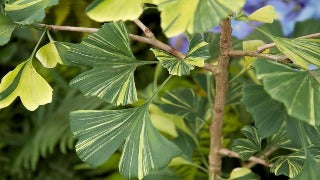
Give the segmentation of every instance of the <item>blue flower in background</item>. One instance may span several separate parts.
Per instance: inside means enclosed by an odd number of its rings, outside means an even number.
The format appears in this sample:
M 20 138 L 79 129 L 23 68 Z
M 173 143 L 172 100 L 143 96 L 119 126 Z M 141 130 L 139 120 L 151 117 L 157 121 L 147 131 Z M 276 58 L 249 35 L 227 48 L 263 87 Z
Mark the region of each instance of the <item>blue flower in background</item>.
M 307 19 L 320 19 L 320 0 L 247 0 L 243 8 L 244 13 L 248 15 L 252 13 L 258 9 L 266 5 L 270 5 L 274 6 L 277 13 L 277 20 L 279 20 L 282 27 L 283 32 L 285 36 L 290 36 L 294 29 L 296 22 L 303 21 Z M 231 34 L 239 39 L 244 39 L 254 30 L 252 27 L 241 21 L 232 20 L 233 33 Z M 169 44 L 184 53 L 186 53 L 189 45 L 187 39 L 184 35 L 180 35 L 169 39 Z M 219 33 L 221 28 L 218 26 L 211 29 L 210 32 Z M 252 23 L 256 25 L 260 25 L 262 23 L 254 23 Z

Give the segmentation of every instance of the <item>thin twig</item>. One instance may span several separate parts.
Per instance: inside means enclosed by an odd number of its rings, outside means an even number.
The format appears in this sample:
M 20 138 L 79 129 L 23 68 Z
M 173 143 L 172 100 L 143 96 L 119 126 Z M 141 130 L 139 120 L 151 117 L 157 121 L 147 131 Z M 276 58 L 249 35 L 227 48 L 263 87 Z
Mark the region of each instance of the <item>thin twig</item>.
M 147 37 L 140 36 L 132 34 L 129 34 L 130 39 L 140 42 L 144 43 L 149 44 L 155 47 L 163 50 L 169 53 L 182 60 L 185 58 L 185 55 L 179 51 L 155 38 L 150 34 L 154 34 L 149 30 L 148 29 L 148 35 L 147 35 L 145 30 L 144 32 Z M 93 33 L 97 32 L 100 29 L 94 28 L 80 27 L 66 26 L 52 25 L 42 24 L 38 24 L 36 25 L 40 28 L 44 28 L 49 30 L 64 31 L 78 32 Z M 204 67 L 204 69 L 208 70 L 214 74 L 216 73 L 216 69 L 213 65 L 206 63 Z M 146 27 L 141 21 L 137 21 L 139 27 L 142 28 Z
M 155 36 L 151 30 L 142 23 L 139 19 L 135 19 L 134 22 L 144 33 L 146 36 L 147 37 L 151 39 L 154 39 L 155 37 Z
M 247 52 L 239 50 L 230 50 L 228 54 L 230 55 L 228 56 L 232 56 L 237 57 L 237 56 L 242 57 L 244 56 L 257 57 L 269 59 L 275 61 L 285 61 L 289 58 L 287 56 L 283 55 L 276 55 L 268 54 L 253 52 Z
M 254 165 L 256 164 L 260 164 L 265 166 L 268 167 L 272 167 L 272 164 L 268 162 L 260 157 L 257 157 L 253 156 L 249 158 L 248 161 L 250 161 L 254 163 Z M 237 158 L 241 159 L 240 158 L 239 154 L 238 154 L 235 152 L 228 149 L 222 148 L 219 150 L 219 152 L 222 156 L 223 155 L 230 157 Z
M 269 149 L 263 153 L 257 158 L 261 159 L 265 159 L 271 155 L 271 154 L 277 150 L 277 148 L 271 148 Z M 244 167 L 245 167 L 250 169 L 256 165 L 259 164 L 259 163 L 255 161 L 251 161 L 250 163 L 244 165 Z M 269 163 L 267 164 L 271 165 L 270 167 L 273 165 Z
M 258 47 L 255 51 L 256 53 L 260 53 L 266 50 L 267 49 L 269 49 L 276 46 L 276 45 L 275 43 L 271 43 L 269 44 L 265 44 L 261 46 Z M 315 34 L 311 34 L 299 37 L 297 38 L 305 38 L 307 39 L 320 37 L 320 33 L 313 33 Z

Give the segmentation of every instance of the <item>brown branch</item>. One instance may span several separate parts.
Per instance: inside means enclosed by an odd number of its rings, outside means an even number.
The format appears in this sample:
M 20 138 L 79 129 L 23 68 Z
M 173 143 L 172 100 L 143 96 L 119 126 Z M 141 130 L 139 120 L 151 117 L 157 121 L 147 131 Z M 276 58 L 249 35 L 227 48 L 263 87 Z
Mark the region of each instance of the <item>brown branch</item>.
M 220 54 L 218 60 L 216 79 L 216 92 L 213 111 L 214 116 L 212 116 L 212 123 L 210 127 L 210 142 L 209 165 L 209 180 L 218 179 L 221 172 L 221 155 L 219 152 L 222 146 L 222 129 L 224 117 L 224 110 L 226 102 L 226 97 L 228 89 L 228 68 L 230 57 L 228 53 L 232 47 L 232 42 L 231 33 L 232 31 L 230 19 L 224 19 L 221 25 L 220 48 Z
M 140 28 L 144 29 L 144 33 L 145 33 L 147 37 L 140 36 L 132 34 L 129 34 L 130 39 L 140 42 L 148 44 L 160 49 L 161 49 L 169 53 L 182 60 L 185 58 L 185 55 L 179 51 L 168 45 L 160 41 L 150 34 L 154 34 L 149 30 L 145 31 L 145 27 L 147 27 L 140 21 L 135 20 L 137 21 L 135 21 Z M 66 31 L 77 32 L 94 33 L 98 31 L 100 29 L 96 28 L 79 27 L 67 26 L 49 25 L 45 24 L 37 24 L 37 27 L 42 28 L 49 29 L 47 30 Z M 214 74 L 216 73 L 216 69 L 213 65 L 206 63 L 204 67 L 204 69 L 208 70 Z
M 266 54 L 254 52 L 247 52 L 239 50 L 230 50 L 228 54 L 229 54 L 229 56 L 237 57 L 237 56 L 241 57 L 245 56 L 256 57 L 264 58 L 276 61 L 286 61 L 288 59 L 287 56 L 283 55 L 278 55 Z
M 252 168 L 254 165 L 259 164 L 260 164 L 267 167 L 271 167 L 273 165 L 260 157 L 257 157 L 253 156 L 249 158 L 248 161 L 251 161 L 252 164 L 249 164 L 245 167 L 250 168 Z M 223 148 L 219 150 L 219 152 L 222 156 L 223 155 L 234 158 L 239 158 L 240 160 L 240 158 L 239 154 L 228 149 Z M 272 152 L 269 154 L 270 155 Z
M 147 37 L 151 39 L 155 39 L 155 36 L 151 30 L 142 23 L 139 19 L 135 19 L 134 22 L 144 33 L 146 36 Z
M 262 159 L 262 160 L 267 158 L 268 157 L 274 152 L 278 149 L 276 148 L 271 148 L 258 157 L 258 159 Z M 255 161 L 251 161 L 251 162 L 243 166 L 248 168 L 250 169 L 256 165 L 258 164 L 262 164 L 260 163 Z M 264 166 L 271 165 L 267 167 L 271 167 L 272 165 L 273 164 L 267 163 L 267 165 L 263 164 L 261 165 L 266 165 Z
M 269 44 L 265 44 L 261 46 L 258 47 L 255 51 L 256 53 L 260 53 L 266 50 L 267 49 L 269 49 L 276 46 L 276 45 L 275 43 L 271 43 Z M 311 38 L 315 38 L 320 37 L 320 33 L 313 33 L 315 34 L 311 34 L 299 37 L 297 38 L 307 38 L 305 39 Z

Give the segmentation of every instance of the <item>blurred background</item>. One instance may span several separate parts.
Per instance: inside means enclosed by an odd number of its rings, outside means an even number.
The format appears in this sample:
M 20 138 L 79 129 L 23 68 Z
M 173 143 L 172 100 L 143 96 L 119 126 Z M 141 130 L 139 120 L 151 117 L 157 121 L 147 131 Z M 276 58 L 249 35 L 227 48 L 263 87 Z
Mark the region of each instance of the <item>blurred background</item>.
M 74 152 L 74 142 L 69 126 L 69 111 L 84 109 L 109 109 L 113 107 L 97 99 L 85 97 L 69 87 L 68 82 L 79 73 L 84 71 L 87 67 L 69 67 L 60 65 L 54 69 L 45 69 L 38 62 L 34 61 L 35 68 L 50 84 L 54 89 L 53 103 L 41 107 L 34 112 L 27 111 L 18 100 L 8 107 L 0 110 L 0 179 L 64 179 L 100 179 L 117 180 L 122 178 L 118 172 L 118 162 L 120 158 L 120 152 L 115 153 L 103 166 L 92 168 L 82 162 Z M 247 0 L 244 10 L 245 14 L 250 14 L 257 9 L 266 5 L 273 5 L 277 12 L 277 21 L 272 24 L 255 24 L 277 36 L 296 37 L 317 32 L 320 32 L 320 0 Z M 0 47 L 0 77 L 2 77 L 23 61 L 29 57 L 42 32 L 35 29 L 25 28 L 16 28 L 10 42 L 4 46 Z M 44 23 L 48 24 L 93 27 L 99 27 L 102 25 L 92 21 L 85 15 L 85 8 L 93 0 L 60 0 L 59 5 L 49 8 Z M 232 138 L 240 136 L 239 130 L 245 125 L 253 122 L 251 117 L 245 110 L 239 101 L 241 97 L 241 87 L 235 86 L 230 89 L 239 94 L 232 105 L 227 106 L 226 118 L 223 132 L 225 137 L 224 143 L 226 147 Z M 184 53 L 188 50 L 188 35 L 182 34 L 167 40 L 160 27 L 160 13 L 154 8 L 148 7 L 140 19 L 153 31 L 158 39 L 168 43 Z M 160 81 L 166 77 L 166 72 L 155 66 L 150 65 L 136 71 L 135 80 L 140 97 L 147 97 L 155 77 Z M 192 88 L 197 91 L 199 95 L 203 94 L 202 84 L 205 74 L 202 70 L 197 70 L 187 77 L 175 77 L 168 84 L 164 91 L 180 87 Z M 232 21 L 234 41 L 234 48 L 242 49 L 241 39 L 263 39 L 266 43 L 270 41 L 245 23 L 238 21 Z M 204 37 L 211 45 L 211 61 L 215 61 L 219 53 L 218 48 L 219 27 L 213 27 Z M 68 32 L 52 32 L 52 36 L 56 41 L 77 43 L 89 34 Z M 181 179 L 206 179 L 205 175 L 195 168 L 185 167 L 173 168 Z M 137 58 L 143 60 L 154 60 L 154 56 L 149 50 L 150 46 L 142 43 L 132 42 L 132 49 Z M 253 170 L 264 179 L 276 178 L 282 179 L 285 177 L 273 177 L 268 170 L 257 165 Z M 224 168 L 227 173 L 233 168 L 241 165 L 237 159 L 226 159 Z M 232 61 L 230 68 L 231 77 L 241 71 L 242 65 L 237 61 Z M 142 35 L 141 31 L 132 23 L 128 22 L 127 27 L 131 33 Z M 203 151 L 207 153 L 209 140 L 207 134 L 201 136 L 203 144 Z M 154 109 L 154 118 L 162 119 L 171 118 Z M 255 81 L 254 76 L 249 73 L 239 79 L 249 81 Z M 174 136 L 174 132 L 168 127 L 162 127 L 163 133 Z M 159 130 L 160 125 L 156 125 Z

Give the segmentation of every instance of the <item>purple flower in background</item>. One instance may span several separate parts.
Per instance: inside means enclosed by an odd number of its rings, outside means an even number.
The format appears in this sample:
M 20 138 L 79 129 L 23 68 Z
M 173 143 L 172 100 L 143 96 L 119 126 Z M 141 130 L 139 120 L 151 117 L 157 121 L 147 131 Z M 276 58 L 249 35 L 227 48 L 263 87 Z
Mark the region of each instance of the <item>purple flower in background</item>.
M 320 0 L 247 0 L 243 8 L 244 13 L 248 15 L 252 13 L 258 9 L 266 5 L 270 5 L 274 6 L 277 13 L 277 20 L 279 20 L 282 27 L 283 32 L 285 36 L 290 36 L 294 29 L 296 22 L 303 21 L 307 19 L 320 19 Z M 232 20 L 233 31 L 232 35 L 239 39 L 243 39 L 247 37 L 254 29 L 250 26 L 243 22 L 239 21 Z M 184 53 L 186 53 L 189 45 L 186 36 L 182 34 L 182 35 L 177 36 L 169 39 L 169 44 Z M 220 25 L 209 30 L 210 32 L 217 33 L 221 32 Z M 254 22 L 255 25 L 260 25 L 261 23 Z
M 173 37 L 169 39 L 169 44 L 176 49 L 185 54 L 187 53 L 189 47 L 189 43 L 187 37 L 186 38 L 185 34 L 180 34 L 180 35 Z

